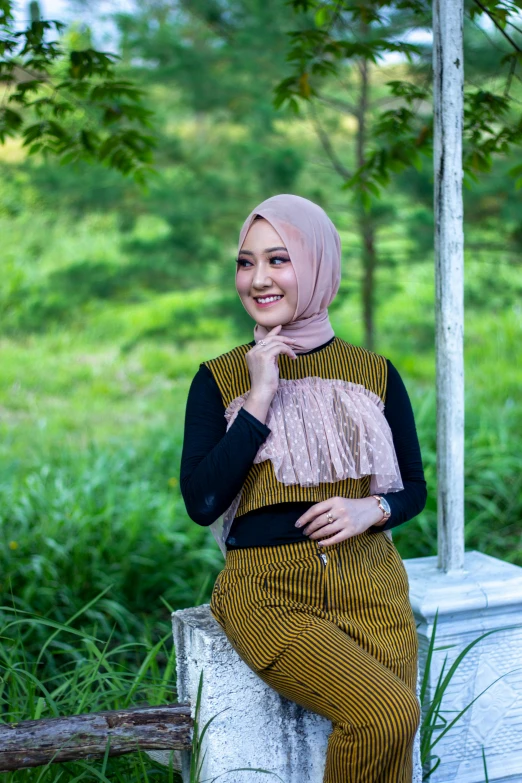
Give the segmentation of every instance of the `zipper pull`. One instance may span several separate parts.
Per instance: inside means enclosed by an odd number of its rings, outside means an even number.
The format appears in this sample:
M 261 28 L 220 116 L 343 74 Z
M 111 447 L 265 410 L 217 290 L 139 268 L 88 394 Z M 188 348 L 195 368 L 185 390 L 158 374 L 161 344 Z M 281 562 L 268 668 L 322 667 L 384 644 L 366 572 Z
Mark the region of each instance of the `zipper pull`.
M 323 562 L 326 566 L 327 560 L 327 555 L 324 553 L 320 553 L 320 556 L 323 561 Z

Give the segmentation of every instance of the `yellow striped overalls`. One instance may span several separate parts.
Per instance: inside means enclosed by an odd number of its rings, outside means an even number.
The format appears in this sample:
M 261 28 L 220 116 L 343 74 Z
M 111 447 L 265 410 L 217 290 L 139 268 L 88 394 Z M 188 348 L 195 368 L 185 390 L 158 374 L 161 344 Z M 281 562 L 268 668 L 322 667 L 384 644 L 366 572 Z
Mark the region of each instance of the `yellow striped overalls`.
M 384 532 L 364 533 L 321 549 L 313 539 L 277 546 L 251 547 L 227 551 L 225 567 L 217 576 L 211 599 L 211 612 L 242 659 L 257 675 L 282 695 L 331 720 L 334 727 L 329 738 L 323 783 L 412 783 L 412 745 L 421 715 L 416 693 L 418 643 L 406 571 L 396 547 Z M 297 378 L 315 375 L 325 378 L 341 378 L 367 386 L 384 400 L 386 391 L 386 363 L 384 358 L 335 338 L 329 346 L 315 353 L 299 355 L 296 361 L 282 354 L 278 358 L 281 378 Z M 253 465 L 244 486 L 241 504 L 236 515 L 261 506 L 288 500 L 310 500 L 315 503 L 333 496 L 362 497 L 369 495 L 369 476 L 316 487 L 285 486 L 276 481 L 270 461 Z M 220 388 L 225 405 L 249 388 L 249 378 L 244 355 L 251 346 L 246 344 L 207 363 Z

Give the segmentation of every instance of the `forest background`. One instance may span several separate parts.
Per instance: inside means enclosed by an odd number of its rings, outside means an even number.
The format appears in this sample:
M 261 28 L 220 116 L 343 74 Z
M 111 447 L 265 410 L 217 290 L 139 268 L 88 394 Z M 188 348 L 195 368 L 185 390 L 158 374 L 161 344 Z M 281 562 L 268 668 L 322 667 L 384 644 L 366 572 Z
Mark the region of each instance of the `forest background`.
M 334 161 L 353 171 L 359 157 L 357 108 L 361 93 L 361 68 L 351 67 L 326 82 L 320 101 L 296 114 L 273 105 L 273 88 L 289 72 L 287 32 L 295 28 L 295 14 L 278 0 L 237 0 L 233 14 L 220 16 L 208 0 L 184 4 L 138 0 L 132 13 L 114 14 L 112 43 L 123 57 L 119 69 L 143 88 L 158 140 L 155 175 L 146 189 L 119 173 L 95 164 L 61 165 L 54 159 L 28 155 L 18 140 L 0 146 L 0 315 L 1 319 L 0 438 L 0 578 L 7 643 L 2 653 L 8 672 L 0 687 L 4 715 L 27 718 L 134 703 L 140 699 L 176 701 L 168 611 L 207 602 L 223 558 L 210 532 L 188 519 L 178 487 L 186 393 L 200 363 L 252 338 L 253 323 L 240 304 L 234 284 L 237 237 L 244 218 L 258 202 L 277 192 L 297 193 L 322 205 L 341 232 L 344 281 L 329 313 L 337 335 L 357 345 L 365 345 L 390 358 L 402 374 L 412 400 L 429 490 L 428 504 L 420 516 L 394 531 L 394 540 L 403 558 L 436 554 L 434 290 L 432 164 L 427 156 L 421 167 L 399 173 L 365 213 L 342 185 Z M 522 334 L 522 194 L 508 172 L 514 161 L 497 159 L 490 171 L 465 189 L 466 546 L 522 566 L 522 435 L 520 341 Z M 470 84 L 494 83 L 505 46 L 495 32 L 467 22 L 465 75 Z M 367 65 L 366 146 L 370 150 L 375 113 L 395 101 L 386 82 L 406 76 L 413 67 L 398 58 Z M 64 31 L 64 42 L 89 44 L 94 33 L 79 21 Z M 72 677 L 82 683 L 79 701 L 69 703 Z M 366 245 L 361 220 L 372 233 Z M 368 291 L 368 250 L 373 270 Z M 31 780 L 30 773 L 19 773 L 15 780 Z

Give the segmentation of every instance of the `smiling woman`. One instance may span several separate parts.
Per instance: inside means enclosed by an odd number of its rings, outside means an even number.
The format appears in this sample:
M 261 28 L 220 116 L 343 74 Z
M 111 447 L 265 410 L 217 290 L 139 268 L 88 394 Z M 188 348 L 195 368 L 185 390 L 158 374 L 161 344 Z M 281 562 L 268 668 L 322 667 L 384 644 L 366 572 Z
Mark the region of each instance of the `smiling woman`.
M 238 254 L 236 281 L 236 287 L 243 305 L 254 320 L 268 329 L 292 321 L 297 307 L 297 280 L 288 251 L 279 235 L 268 221 L 257 215 Z
M 400 376 L 388 359 L 336 337 L 327 312 L 340 284 L 341 250 L 338 231 L 321 207 L 299 196 L 283 194 L 265 200 L 250 213 L 240 230 L 235 286 L 245 309 L 255 322 L 254 339 L 202 364 L 191 385 L 187 404 L 180 484 L 189 515 L 198 524 L 209 525 L 225 555 L 226 564 L 216 581 L 209 608 L 246 664 L 280 694 L 329 718 L 334 723 L 328 746 L 324 783 L 375 781 L 402 783 L 411 782 L 413 740 L 421 715 L 416 695 L 418 638 L 409 598 L 407 574 L 388 531 L 421 512 L 426 500 L 426 487 L 411 405 Z

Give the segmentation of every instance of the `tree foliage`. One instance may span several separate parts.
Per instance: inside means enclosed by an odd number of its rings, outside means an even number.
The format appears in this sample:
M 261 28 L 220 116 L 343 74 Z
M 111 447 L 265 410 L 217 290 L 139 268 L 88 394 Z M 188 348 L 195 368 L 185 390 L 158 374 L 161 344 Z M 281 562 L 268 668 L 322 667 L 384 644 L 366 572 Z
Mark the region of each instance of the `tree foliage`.
M 410 43 L 404 35 L 409 19 L 412 27 L 429 30 L 431 26 L 431 4 L 423 0 L 398 0 L 392 3 L 374 0 L 288 0 L 301 22 L 301 29 L 290 32 L 287 57 L 292 66 L 292 74 L 277 84 L 274 101 L 276 106 L 287 105 L 298 113 L 302 103 L 315 100 L 329 77 L 338 76 L 348 63 L 363 60 L 377 63 L 388 53 L 402 53 L 410 64 L 408 79 L 392 80 L 387 83 L 394 102 L 393 107 L 380 113 L 373 125 L 373 149 L 362 166 L 346 177 L 343 188 L 353 190 L 368 207 L 372 196 L 377 196 L 383 186 L 388 184 L 392 174 L 412 166 L 420 167 L 423 155 L 432 154 L 433 116 L 427 109 L 432 103 L 432 77 L 428 48 Z M 486 16 L 496 32 L 494 45 L 499 52 L 497 59 L 497 78 L 494 85 L 466 84 L 464 96 L 464 169 L 469 179 L 476 179 L 481 172 L 490 171 L 494 156 L 508 155 L 522 143 L 522 115 L 514 110 L 513 84 L 521 81 L 522 37 L 517 21 L 522 7 L 520 0 L 470 0 L 466 5 L 467 21 L 473 25 Z M 518 177 L 517 185 L 522 186 L 522 165 L 511 168 L 511 175 Z
M 60 36 L 65 26 L 59 20 L 41 20 L 38 3 L 30 3 L 30 22 L 25 29 L 15 29 L 12 0 L 0 0 L 0 82 L 6 86 L 0 108 L 0 143 L 4 143 L 8 137 L 20 137 L 30 154 L 40 153 L 57 157 L 64 163 L 83 160 L 100 162 L 143 183 L 152 170 L 155 139 L 151 129 L 151 113 L 143 103 L 144 92 L 130 81 L 121 78 L 116 66 L 120 56 L 93 48 L 87 35 Z

